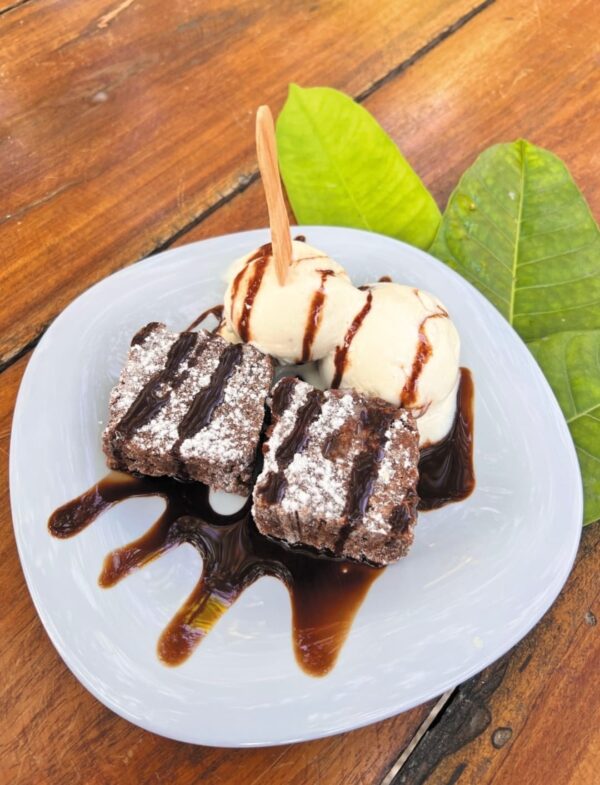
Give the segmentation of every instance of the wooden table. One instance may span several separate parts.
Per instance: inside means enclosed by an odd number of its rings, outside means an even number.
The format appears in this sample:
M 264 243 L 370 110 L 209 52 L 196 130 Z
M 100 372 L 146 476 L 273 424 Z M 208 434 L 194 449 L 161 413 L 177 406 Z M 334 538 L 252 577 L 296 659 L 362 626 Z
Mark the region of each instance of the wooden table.
M 266 225 L 266 214 L 253 149 L 253 112 L 260 102 L 280 110 L 289 81 L 337 86 L 362 101 L 391 134 L 443 206 L 461 171 L 491 142 L 525 137 L 556 152 L 566 160 L 597 216 L 600 212 L 600 160 L 598 8 L 595 0 L 442 0 L 357 2 L 350 0 L 85 0 L 0 0 L 0 444 L 2 464 L 0 591 L 2 598 L 0 781 L 13 785 L 73 783 L 230 783 L 384 785 L 435 783 L 591 785 L 600 781 L 600 708 L 598 616 L 600 525 L 586 529 L 574 571 L 555 605 L 526 639 L 493 666 L 446 695 L 388 721 L 341 736 L 299 745 L 239 751 L 194 747 L 162 739 L 128 724 L 98 703 L 70 675 L 49 642 L 34 611 L 23 580 L 10 527 L 7 469 L 11 416 L 20 379 L 32 351 L 48 324 L 72 298 L 107 274 L 165 248 L 213 235 Z

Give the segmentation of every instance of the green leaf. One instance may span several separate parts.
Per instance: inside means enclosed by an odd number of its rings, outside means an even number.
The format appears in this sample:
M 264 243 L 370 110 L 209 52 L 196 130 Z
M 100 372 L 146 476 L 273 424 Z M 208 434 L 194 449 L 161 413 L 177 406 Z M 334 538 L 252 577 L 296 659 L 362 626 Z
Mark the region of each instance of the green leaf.
M 277 121 L 277 140 L 280 168 L 290 202 L 299 223 L 336 225 L 362 228 L 397 238 L 422 248 L 430 246 L 440 221 L 440 212 L 434 200 L 393 142 L 367 110 L 339 91 L 321 87 L 304 89 L 292 83 L 289 89 L 289 95 Z
M 584 522 L 589 523 L 600 517 L 600 233 L 585 201 L 565 166 L 556 156 L 525 141 L 493 146 L 483 153 L 463 176 L 450 199 L 437 235 L 430 251 L 460 273 L 482 291 L 526 340 L 553 388 L 570 428 L 577 450 L 583 477 L 585 496 Z
M 450 199 L 437 235 L 430 251 L 463 275 L 488 297 L 527 342 L 560 331 L 600 328 L 600 233 L 585 201 L 564 164 L 554 155 L 525 141 L 496 145 L 486 150 L 464 174 Z
M 585 497 L 584 524 L 600 519 L 600 330 L 589 331 L 557 333 L 528 344 L 531 350 L 551 385 L 564 413 L 576 446 L 583 477 Z

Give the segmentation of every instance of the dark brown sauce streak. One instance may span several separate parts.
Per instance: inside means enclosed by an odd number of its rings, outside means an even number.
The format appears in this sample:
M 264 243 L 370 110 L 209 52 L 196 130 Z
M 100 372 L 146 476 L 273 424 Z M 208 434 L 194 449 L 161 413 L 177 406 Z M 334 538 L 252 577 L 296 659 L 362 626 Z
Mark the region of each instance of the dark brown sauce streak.
M 223 351 L 218 364 L 210 379 L 210 383 L 199 391 L 194 398 L 178 427 L 178 438 L 172 448 L 171 452 L 178 457 L 181 446 L 185 440 L 192 437 L 209 424 L 215 410 L 223 401 L 227 382 L 242 359 L 243 348 L 241 344 L 230 345 Z M 182 466 L 181 475 L 185 476 Z
M 457 409 L 451 430 L 445 438 L 436 444 L 422 449 L 420 457 L 418 493 L 420 498 L 419 509 L 424 510 L 436 509 L 448 503 L 464 500 L 471 494 L 475 486 L 475 475 L 473 461 L 474 403 L 474 386 L 470 370 L 461 367 L 460 372 L 461 376 L 457 396 Z
M 244 300 L 240 316 L 237 323 L 237 332 L 240 338 L 244 342 L 249 342 L 251 338 L 250 327 L 250 321 L 253 305 L 261 285 L 263 277 L 270 260 L 271 256 L 263 256 L 254 260 L 252 274 L 248 283 Z M 234 301 L 234 297 L 232 293 L 232 302 Z
M 263 575 L 275 576 L 286 584 L 291 596 L 294 646 L 298 663 L 309 675 L 322 676 L 333 667 L 356 613 L 373 582 L 384 570 L 316 555 L 307 550 L 292 548 L 264 537 L 257 532 L 249 511 L 250 501 L 237 513 L 229 516 L 220 515 L 209 506 L 207 486 L 164 478 L 139 477 L 113 472 L 79 497 L 57 509 L 48 521 L 50 534 L 65 539 L 77 534 L 113 505 L 135 496 L 161 496 L 166 502 L 165 510 L 145 535 L 107 555 L 99 580 L 100 586 L 109 587 L 170 549 L 186 542 L 196 548 L 203 558 L 203 568 L 199 582 L 162 634 L 158 644 L 159 657 L 168 665 L 178 665 L 186 660 L 222 615 L 249 585 Z M 462 367 L 457 412 L 450 434 L 438 444 L 422 450 L 420 465 L 420 509 L 427 510 L 466 498 L 472 491 L 475 483 L 472 459 L 473 443 L 473 382 L 469 371 Z M 406 509 L 399 507 L 391 516 L 393 528 L 402 529 L 410 518 Z M 282 385 L 280 407 L 291 392 Z
M 333 388 L 338 388 L 342 380 L 346 366 L 348 350 L 356 334 L 370 310 L 372 302 L 372 292 L 369 290 L 365 304 L 361 310 L 354 318 L 345 335 L 344 340 L 341 346 L 336 347 L 334 359 L 335 372 L 331 386 Z
M 285 470 L 291 463 L 295 455 L 303 451 L 308 438 L 308 427 L 320 416 L 323 399 L 323 393 L 318 390 L 313 390 L 307 394 L 306 400 L 298 410 L 295 423 L 291 431 L 279 446 L 275 455 L 278 466 L 278 471 L 269 473 L 262 488 L 261 492 L 264 498 L 268 503 L 273 504 L 281 500 L 287 486 L 287 481 L 285 477 Z
M 258 248 L 246 261 L 244 265 L 233 280 L 231 294 L 231 300 L 232 308 L 237 296 L 241 283 L 245 276 L 249 268 L 249 266 L 253 261 L 272 254 L 272 243 L 266 243 Z
M 226 516 L 216 513 L 208 504 L 208 489 L 203 485 L 113 473 L 81 496 L 55 511 L 49 522 L 49 530 L 54 536 L 65 538 L 77 534 L 108 508 L 121 501 L 137 496 L 162 496 L 167 503 L 164 512 L 148 532 L 137 540 L 111 553 L 106 557 L 99 581 L 102 587 L 113 586 L 126 576 L 172 548 L 186 542 L 196 548 L 203 558 L 203 568 L 200 580 L 184 604 L 165 629 L 158 642 L 158 655 L 167 665 L 178 665 L 186 660 L 222 615 L 249 585 L 265 574 L 280 578 L 289 589 L 292 605 L 294 647 L 297 659 L 303 670 L 314 676 L 323 676 L 333 667 L 356 613 L 370 586 L 383 570 L 361 564 L 354 564 L 323 557 L 267 539 L 258 533 L 249 512 L 249 501 L 238 514 Z
M 379 283 L 390 282 L 392 282 L 392 278 L 388 275 L 382 275 L 378 280 Z
M 270 409 L 274 415 L 279 416 L 289 407 L 295 386 L 295 381 L 294 377 L 286 377 L 277 385 L 273 395 Z
M 354 457 L 350 477 L 349 488 L 344 511 L 347 521 L 340 531 L 335 546 L 335 551 L 338 555 L 342 553 L 344 546 L 355 525 L 367 512 L 369 502 L 378 473 L 378 468 L 383 456 L 387 440 L 386 433 L 393 418 L 392 414 L 378 409 L 367 410 L 361 414 L 361 425 L 366 430 L 365 448 Z
M 259 247 L 245 262 L 244 266 L 236 276 L 232 285 L 232 302 L 235 300 L 242 280 L 250 264 L 254 261 L 263 257 L 272 255 L 272 244 L 269 242 Z
M 415 404 L 417 399 L 417 387 L 419 379 L 424 367 L 430 358 L 433 351 L 432 346 L 425 332 L 425 326 L 428 320 L 435 318 L 443 318 L 448 317 L 447 311 L 441 310 L 424 318 L 419 325 L 417 350 L 413 362 L 410 375 L 405 383 L 400 396 L 401 405 L 405 407 L 409 407 Z
M 210 316 L 214 316 L 219 324 L 210 332 L 214 333 L 217 329 L 222 320 L 223 316 L 224 306 L 220 304 L 207 309 L 198 316 L 186 329 L 187 332 L 192 331 L 201 324 Z
M 155 417 L 160 410 L 169 400 L 172 390 L 180 384 L 188 373 L 177 375 L 180 366 L 188 357 L 197 344 L 198 338 L 197 334 L 184 331 L 169 349 L 164 369 L 153 375 L 140 391 L 127 411 L 115 428 L 115 442 L 118 440 L 121 449 L 134 432 Z M 168 381 L 171 385 L 160 395 L 160 388 Z
M 303 345 L 302 354 L 300 362 L 305 363 L 309 361 L 311 357 L 311 350 L 322 320 L 324 306 L 326 297 L 325 288 L 327 277 L 335 275 L 333 270 L 320 270 L 321 278 L 321 284 L 319 289 L 314 292 L 307 318 L 303 340 Z
M 134 336 L 131 341 L 131 346 L 139 345 L 143 344 L 145 340 L 154 330 L 156 328 L 160 326 L 160 323 L 156 322 L 150 322 L 140 329 Z

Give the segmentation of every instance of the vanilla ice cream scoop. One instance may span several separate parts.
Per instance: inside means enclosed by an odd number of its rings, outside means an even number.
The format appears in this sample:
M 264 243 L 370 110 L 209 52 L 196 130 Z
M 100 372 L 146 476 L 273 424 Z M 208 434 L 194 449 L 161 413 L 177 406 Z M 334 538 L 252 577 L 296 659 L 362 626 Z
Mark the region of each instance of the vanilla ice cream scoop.
M 283 363 L 302 363 L 323 358 L 335 348 L 340 335 L 347 329 L 354 315 L 365 299 L 365 294 L 353 286 L 343 267 L 322 252 L 303 242 L 292 241 L 292 257 L 284 286 L 278 281 L 270 242 L 234 263 L 229 275 L 229 281 L 224 300 L 224 328 L 231 340 L 236 337 L 273 356 Z
M 321 360 L 320 370 L 325 386 L 353 388 L 410 409 L 417 418 L 421 445 L 437 442 L 448 433 L 454 419 L 459 372 L 459 356 L 460 342 L 457 330 L 440 301 L 430 294 L 414 288 L 393 283 L 377 283 L 364 289 L 365 301 L 354 313 L 349 326 L 334 351 Z

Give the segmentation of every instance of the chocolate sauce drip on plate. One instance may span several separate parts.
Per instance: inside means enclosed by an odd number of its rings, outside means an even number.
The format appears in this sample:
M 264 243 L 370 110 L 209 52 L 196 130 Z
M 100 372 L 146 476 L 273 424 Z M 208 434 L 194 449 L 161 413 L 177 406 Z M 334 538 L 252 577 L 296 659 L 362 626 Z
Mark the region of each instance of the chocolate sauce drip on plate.
M 167 502 L 164 512 L 143 536 L 107 555 L 99 580 L 101 586 L 110 587 L 173 547 L 185 542 L 192 544 L 203 557 L 202 573 L 197 585 L 161 635 L 157 652 L 166 665 L 178 665 L 187 659 L 218 620 L 249 585 L 263 575 L 275 576 L 286 584 L 291 596 L 294 649 L 300 666 L 311 675 L 322 676 L 332 669 L 355 615 L 371 585 L 384 569 L 314 554 L 306 549 L 289 547 L 259 534 L 250 515 L 250 499 L 239 512 L 228 516 L 217 513 L 210 507 L 208 487 L 197 483 L 186 483 L 168 478 L 154 478 L 112 473 L 78 497 L 57 509 L 48 520 L 49 531 L 55 537 L 66 538 L 76 535 L 116 503 L 137 496 L 160 496 Z M 423 449 L 421 454 L 419 492 L 421 510 L 433 509 L 465 498 L 472 492 L 475 482 L 473 467 L 473 382 L 469 371 L 462 367 L 456 416 L 451 431 L 440 443 Z M 381 433 L 385 433 L 384 423 L 364 422 L 374 444 L 369 459 L 366 454 L 356 461 L 352 490 L 358 510 L 367 507 L 373 469 L 373 453 L 383 449 Z M 401 530 L 412 519 L 405 505 L 417 504 L 416 497 L 409 497 L 391 515 L 391 526 Z M 286 406 L 286 385 L 280 385 L 281 400 L 273 402 L 283 410 Z M 321 408 L 314 403 L 314 412 L 306 411 L 306 428 Z M 301 427 L 294 437 L 300 447 L 304 434 Z M 284 458 L 295 451 L 290 442 L 283 453 Z
M 199 336 L 195 333 L 183 332 L 169 349 L 164 368 L 153 375 L 140 391 L 127 411 L 115 428 L 115 443 L 120 444 L 120 449 L 114 452 L 120 452 L 125 442 L 131 437 L 134 432 L 154 418 L 169 400 L 172 390 L 181 384 L 187 374 L 187 370 L 177 376 L 180 367 L 196 346 Z M 167 383 L 171 383 L 169 387 L 162 389 Z
M 331 385 L 332 388 L 338 388 L 342 380 L 345 371 L 347 360 L 347 355 L 351 344 L 355 336 L 371 308 L 373 293 L 369 291 L 364 306 L 354 318 L 350 326 L 347 331 L 342 344 L 336 348 L 334 358 L 335 373 Z
M 378 280 L 379 283 L 390 282 L 392 282 L 392 278 L 388 275 L 382 275 Z
M 114 504 L 135 496 L 162 496 L 166 502 L 165 511 L 144 536 L 107 555 L 99 581 L 101 586 L 110 587 L 163 553 L 185 542 L 194 546 L 203 557 L 202 575 L 197 585 L 163 632 L 158 643 L 158 655 L 166 665 L 178 665 L 186 660 L 218 620 L 247 587 L 263 575 L 274 576 L 283 581 L 289 590 L 292 604 L 293 641 L 297 660 L 304 671 L 315 676 L 325 675 L 333 666 L 357 612 L 370 586 L 383 570 L 366 565 L 350 563 L 320 556 L 267 539 L 257 532 L 249 511 L 249 501 L 237 514 L 226 516 L 216 513 L 209 505 L 207 487 L 197 483 L 182 483 L 166 478 L 137 477 L 113 472 L 84 494 L 55 511 L 49 521 L 49 530 L 56 537 L 66 538 L 78 533 Z
M 308 439 L 308 427 L 320 416 L 324 394 L 319 390 L 313 390 L 307 394 L 306 400 L 297 412 L 296 420 L 292 429 L 277 449 L 275 456 L 279 469 L 268 474 L 261 492 L 267 502 L 272 504 L 280 501 L 284 494 L 287 486 L 287 481 L 285 477 L 285 470 L 291 463 L 295 455 L 303 450 Z
M 224 308 L 223 304 L 219 304 L 211 307 L 202 312 L 186 329 L 188 332 L 193 330 L 205 321 L 211 315 L 217 319 L 218 325 L 210 332 L 215 333 L 222 321 Z
M 430 341 L 425 332 L 425 325 L 430 319 L 437 318 L 443 318 L 448 317 L 447 311 L 441 310 L 426 316 L 419 325 L 417 350 L 412 364 L 411 373 L 406 382 L 402 390 L 400 398 L 402 406 L 409 407 L 415 404 L 417 399 L 417 388 L 418 382 L 424 367 L 433 353 L 433 349 Z
M 327 277 L 335 275 L 333 270 L 320 270 L 321 282 L 319 289 L 315 291 L 309 308 L 303 339 L 303 345 L 302 354 L 300 362 L 305 363 L 309 361 L 311 356 L 311 350 L 322 320 L 323 314 L 323 309 L 326 297 L 325 288 Z
M 418 493 L 420 498 L 419 509 L 424 510 L 436 509 L 450 502 L 461 501 L 471 494 L 475 486 L 475 477 L 473 461 L 473 438 L 474 416 L 473 406 L 474 388 L 472 377 L 468 369 L 460 368 L 461 375 L 457 397 L 457 410 L 451 430 L 445 438 L 436 444 L 422 449 L 420 459 Z

